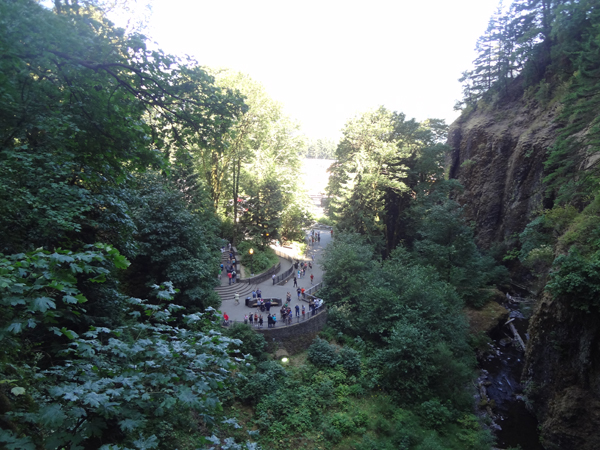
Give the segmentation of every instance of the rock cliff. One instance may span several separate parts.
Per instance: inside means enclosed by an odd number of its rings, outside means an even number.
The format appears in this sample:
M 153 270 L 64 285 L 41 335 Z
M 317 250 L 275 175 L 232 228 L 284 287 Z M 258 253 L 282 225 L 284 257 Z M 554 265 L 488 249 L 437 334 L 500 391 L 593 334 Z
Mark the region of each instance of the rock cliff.
M 552 299 L 547 293 L 537 304 L 529 326 L 530 339 L 527 348 L 523 379 L 527 386 L 527 394 L 540 423 L 540 429 L 544 447 L 549 450 L 593 450 L 600 448 L 600 324 L 596 313 L 575 310 L 568 305 L 568 301 Z
M 515 101 L 506 103 L 491 110 L 482 108 L 461 117 L 450 127 L 449 142 L 452 149 L 450 164 L 450 177 L 459 180 L 466 190 L 456 199 L 464 206 L 467 219 L 474 222 L 477 241 L 481 247 L 488 248 L 494 243 L 504 243 L 515 233 L 520 233 L 531 219 L 534 212 L 544 207 L 545 196 L 543 182 L 543 163 L 548 147 L 553 143 L 556 136 L 555 118 L 557 114 L 557 107 L 543 108 Z
M 460 181 L 465 190 L 456 198 L 464 207 L 467 219 L 473 222 L 478 243 L 481 247 L 488 248 L 499 243 L 517 242 L 513 235 L 520 233 L 541 208 L 552 208 L 552 201 L 545 196 L 543 165 L 548 147 L 552 145 L 559 131 L 556 122 L 559 111 L 559 103 L 544 107 L 523 101 L 522 97 L 493 108 L 482 107 L 462 116 L 450 127 L 449 144 L 452 148 L 449 164 L 450 176 Z M 545 448 L 555 450 L 600 449 L 600 318 L 598 312 L 585 313 L 570 306 L 568 299 L 554 299 L 546 292 L 537 302 L 529 327 L 529 337 L 523 381 L 528 387 L 528 396 L 531 408 L 539 420 L 542 442 Z

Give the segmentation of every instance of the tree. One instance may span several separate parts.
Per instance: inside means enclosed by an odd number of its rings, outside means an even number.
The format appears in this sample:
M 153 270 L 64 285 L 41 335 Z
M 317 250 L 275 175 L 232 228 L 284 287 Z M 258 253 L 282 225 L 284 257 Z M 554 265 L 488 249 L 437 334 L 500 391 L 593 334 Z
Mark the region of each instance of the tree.
M 245 228 L 246 233 L 257 238 L 261 243 L 263 248 L 269 245 L 272 240 L 280 239 L 280 232 L 282 224 L 281 218 L 283 206 L 283 198 L 278 181 L 272 178 L 263 180 L 258 186 L 249 191 L 250 197 L 246 204 L 248 208 L 248 212 L 244 215 L 242 222 Z
M 127 36 L 112 27 L 97 9 L 80 7 L 67 8 L 62 4 L 61 14 L 54 14 L 32 1 L 20 2 L 3 2 L 0 6 L 0 46 L 7 50 L 0 63 L 3 75 L 0 86 L 4 106 L 0 115 L 2 181 L 0 191 L 3 230 L 14 229 L 16 233 L 1 235 L 2 246 L 12 251 L 22 251 L 18 243 L 29 242 L 31 246 L 49 246 L 69 238 L 86 226 L 94 230 L 93 213 L 107 207 L 99 195 L 107 187 L 114 187 L 125 181 L 131 172 L 165 166 L 165 154 L 176 144 L 217 142 L 243 108 L 239 98 L 222 92 L 201 68 L 186 65 L 179 59 L 146 48 L 144 37 L 137 34 Z
M 137 227 L 138 252 L 128 271 L 128 285 L 130 294 L 142 298 L 147 298 L 153 285 L 157 285 L 169 279 L 180 290 L 175 296 L 176 301 L 186 308 L 188 312 L 204 311 L 208 306 L 217 307 L 221 304 L 218 297 L 213 291 L 220 254 L 217 250 L 216 239 L 216 224 L 210 214 L 202 214 L 198 211 L 191 211 L 186 207 L 185 194 L 172 188 L 166 180 L 156 175 L 148 174 L 139 180 L 137 193 L 139 200 L 131 212 Z
M 297 191 L 297 173 L 299 169 L 299 154 L 305 143 L 298 132 L 298 126 L 283 114 L 281 105 L 269 97 L 264 87 L 245 74 L 226 69 L 214 69 L 213 73 L 219 86 L 237 93 L 243 97 L 248 109 L 245 114 L 239 117 L 235 125 L 223 136 L 224 148 L 217 154 L 212 148 L 208 153 L 201 149 L 197 154 L 200 169 L 203 173 L 210 174 L 210 183 L 216 208 L 221 212 L 226 204 L 231 206 L 225 209 L 231 215 L 234 225 L 241 221 L 248 224 L 249 219 L 241 217 L 243 210 L 237 206 L 244 196 L 256 191 L 255 186 L 261 184 L 266 178 L 277 179 L 281 188 L 277 190 L 283 195 L 283 205 L 290 203 L 292 198 L 289 194 Z M 239 235 L 239 229 L 234 227 L 235 241 Z

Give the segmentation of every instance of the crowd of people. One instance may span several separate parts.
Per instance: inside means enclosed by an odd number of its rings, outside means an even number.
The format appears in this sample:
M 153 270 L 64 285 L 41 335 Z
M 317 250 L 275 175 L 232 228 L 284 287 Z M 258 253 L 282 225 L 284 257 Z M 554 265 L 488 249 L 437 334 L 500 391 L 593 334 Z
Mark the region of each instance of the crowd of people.
M 258 310 L 244 315 L 244 323 L 259 328 L 264 327 L 265 315 L 268 328 L 276 327 L 277 323 L 291 325 L 295 318 L 298 322 L 318 313 L 323 304 L 323 300 L 309 295 L 312 289 L 307 290 L 299 285 L 300 280 L 306 276 L 308 270 L 311 283 L 313 286 L 315 278 L 312 272 L 315 257 L 313 253 L 311 260 L 305 261 L 296 260 L 293 264 L 294 268 L 293 277 L 293 286 L 296 291 L 299 304 L 292 307 L 292 295 L 288 290 L 284 303 L 281 308 L 279 318 L 275 313 L 271 312 L 271 308 L 282 303 L 281 299 L 262 298 L 262 293 L 260 289 L 252 290 L 252 306 L 256 306 Z M 229 259 L 220 267 L 219 278 L 222 272 L 226 270 L 229 280 L 229 284 L 235 284 L 237 276 L 235 269 L 235 256 L 230 243 L 222 248 L 222 252 L 229 252 Z M 319 231 L 312 230 L 307 237 L 312 245 L 320 240 L 321 236 Z M 239 293 L 234 294 L 235 305 L 239 305 Z M 229 317 L 224 313 L 224 321 L 229 326 Z M 246 297 L 246 305 L 250 305 L 250 297 Z M 308 307 L 300 301 L 308 299 Z M 273 273 L 272 279 L 274 285 L 277 279 Z
M 323 299 L 317 298 L 309 300 L 308 313 L 305 305 L 296 304 L 293 310 L 290 303 L 286 302 L 280 310 L 280 322 L 286 325 L 291 325 L 295 318 L 297 322 L 305 320 L 309 317 L 316 315 L 323 304 Z M 278 322 L 277 315 L 270 311 L 272 305 L 270 299 L 266 299 L 262 304 L 261 312 L 245 314 L 244 319 L 244 324 L 248 324 L 257 328 L 262 328 L 264 323 L 264 318 L 262 313 L 266 311 L 267 327 L 271 328 L 275 327 Z M 223 317 L 226 325 L 229 325 L 229 316 L 225 313 Z
M 229 252 L 228 260 L 225 264 L 221 263 L 219 270 L 219 280 L 221 280 L 223 272 L 225 271 L 227 275 L 229 281 L 229 285 L 236 283 L 238 274 L 235 269 L 236 265 L 236 261 L 231 244 L 229 243 L 226 250 L 226 246 L 221 247 L 221 253 Z

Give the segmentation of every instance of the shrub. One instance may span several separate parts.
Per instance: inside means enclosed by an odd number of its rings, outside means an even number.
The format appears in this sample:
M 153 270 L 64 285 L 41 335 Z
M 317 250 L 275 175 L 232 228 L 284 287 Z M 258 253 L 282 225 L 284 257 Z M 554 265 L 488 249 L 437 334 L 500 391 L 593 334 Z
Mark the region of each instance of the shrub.
M 447 423 L 452 419 L 452 412 L 437 399 L 432 399 L 422 403 L 420 407 L 422 417 L 429 428 L 438 429 Z
M 265 337 L 261 334 L 254 332 L 250 326 L 245 324 L 236 323 L 233 327 L 225 330 L 224 334 L 231 338 L 240 340 L 241 342 L 237 347 L 242 354 L 249 354 L 256 358 L 257 360 L 263 358 L 266 345 Z
M 337 413 L 332 416 L 331 421 L 331 425 L 338 429 L 342 435 L 346 436 L 351 434 L 356 426 L 354 420 L 348 414 L 344 413 Z
M 554 296 L 569 298 L 571 305 L 575 308 L 587 311 L 592 307 L 597 308 L 600 304 L 600 251 L 597 252 L 588 259 L 584 258 L 577 250 L 573 250 L 567 255 L 562 255 L 557 258 L 555 262 L 555 266 L 559 266 L 558 270 L 551 275 L 551 280 L 546 287 Z
M 361 364 L 360 355 L 357 351 L 349 347 L 343 347 L 339 353 L 339 360 L 346 370 L 348 374 L 352 375 L 356 375 L 360 373 L 361 368 Z
M 338 361 L 338 357 L 335 346 L 330 345 L 327 341 L 317 338 L 316 338 L 308 350 L 308 358 L 310 362 L 317 366 L 334 367 Z

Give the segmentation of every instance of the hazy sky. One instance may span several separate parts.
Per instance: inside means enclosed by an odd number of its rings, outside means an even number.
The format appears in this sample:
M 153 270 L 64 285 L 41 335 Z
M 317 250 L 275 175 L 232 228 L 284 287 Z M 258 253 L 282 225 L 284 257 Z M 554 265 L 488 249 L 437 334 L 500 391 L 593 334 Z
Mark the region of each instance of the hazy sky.
M 476 40 L 484 31 L 499 0 L 452 0 L 322 1 L 200 0 L 154 0 L 148 33 L 166 52 L 192 55 L 201 65 L 230 67 L 246 73 L 264 85 L 271 96 L 283 104 L 288 115 L 301 122 L 303 131 L 310 137 L 337 139 L 346 120 L 360 112 L 382 105 L 416 119 L 443 118 L 450 122 L 458 115 L 453 110 L 454 102 L 461 97 L 461 87 L 457 80 L 473 59 Z

